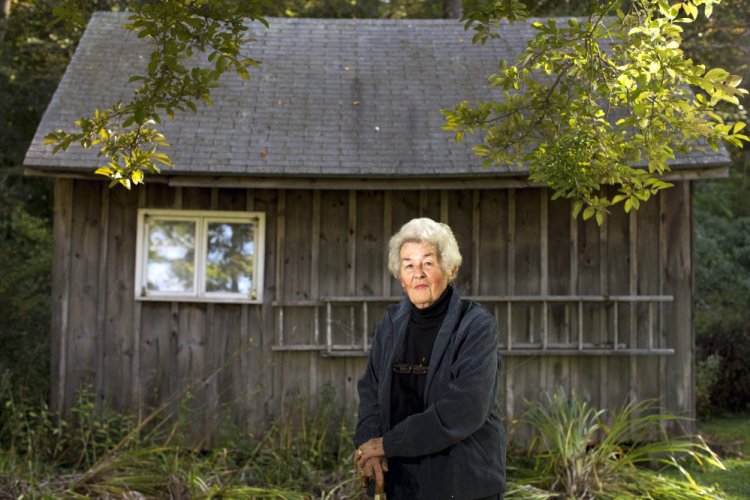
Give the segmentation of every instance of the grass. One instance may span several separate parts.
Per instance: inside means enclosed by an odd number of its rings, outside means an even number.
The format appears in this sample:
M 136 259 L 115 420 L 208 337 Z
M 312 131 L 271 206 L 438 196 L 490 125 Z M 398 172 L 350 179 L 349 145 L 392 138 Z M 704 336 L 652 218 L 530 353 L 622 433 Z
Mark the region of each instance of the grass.
M 726 470 L 704 470 L 697 467 L 690 467 L 691 473 L 698 482 L 705 485 L 715 484 L 726 494 L 726 498 L 730 500 L 750 499 L 750 411 L 742 414 L 718 416 L 699 422 L 699 431 L 723 459 Z
M 74 407 L 70 422 L 55 422 L 42 404 L 15 400 L 8 389 L 10 378 L 0 377 L 0 498 L 230 498 L 331 499 L 358 498 L 361 494 L 350 463 L 352 422 L 344 417 L 332 393 L 324 391 L 314 412 L 303 405 L 289 408 L 288 416 L 273 423 L 264 433 L 255 437 L 229 431 L 230 439 L 210 451 L 194 448 L 183 437 L 190 434 L 179 415 L 170 417 L 154 414 L 141 424 L 121 415 L 96 412 L 91 394 L 84 391 Z M 645 404 L 627 406 L 617 411 L 599 410 L 572 395 L 557 393 L 543 405 L 531 403 L 525 421 L 535 429 L 536 440 L 531 449 L 509 456 L 507 499 L 542 500 L 565 497 L 570 498 L 735 499 L 750 498 L 750 414 L 719 417 L 700 422 L 699 428 L 711 449 L 698 440 L 658 439 L 665 417 Z M 704 465 L 716 461 L 711 448 L 719 454 L 726 469 L 693 465 L 687 458 L 700 458 Z M 687 459 L 670 460 L 670 454 Z
M 699 432 L 714 451 L 721 457 L 725 470 L 706 468 L 690 463 L 686 468 L 696 482 L 707 487 L 712 486 L 718 489 L 727 500 L 745 500 L 750 498 L 750 412 L 739 414 L 732 414 L 712 417 L 698 422 Z M 676 472 L 666 472 L 667 476 L 676 477 Z
M 175 416 L 157 409 L 141 422 L 116 414 L 96 411 L 91 392 L 83 390 L 72 410 L 70 420 L 56 422 L 43 403 L 18 400 L 12 396 L 8 377 L 0 373 L 0 498 L 259 498 L 296 499 L 353 497 L 359 489 L 351 469 L 351 419 L 344 417 L 331 390 L 323 390 L 315 412 L 310 412 L 302 402 L 288 409 L 288 416 L 275 422 L 261 435 L 254 437 L 237 431 L 225 433 L 231 438 L 211 450 L 205 450 L 191 442 L 204 442 L 190 430 L 188 415 L 179 411 Z

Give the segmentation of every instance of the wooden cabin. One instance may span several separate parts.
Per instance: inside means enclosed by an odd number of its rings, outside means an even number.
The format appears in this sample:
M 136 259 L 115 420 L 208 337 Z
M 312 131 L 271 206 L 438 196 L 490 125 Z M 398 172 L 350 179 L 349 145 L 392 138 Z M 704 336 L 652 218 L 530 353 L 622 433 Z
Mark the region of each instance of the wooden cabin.
M 456 21 L 270 19 L 270 29 L 259 28 L 248 53 L 263 62 L 247 82 L 230 75 L 215 93 L 215 104 L 163 125 L 176 166 L 133 190 L 111 188 L 92 173 L 101 161 L 93 151 L 75 148 L 53 155 L 43 135 L 129 94 L 128 77 L 148 59 L 147 43 L 120 29 L 124 14 L 98 13 L 92 19 L 42 121 L 24 162 L 27 173 L 54 178 L 54 266 L 52 344 L 52 406 L 65 413 L 82 387 L 92 387 L 99 404 L 139 412 L 181 397 L 188 388 L 205 429 L 212 432 L 228 419 L 248 431 L 280 415 L 291 402 L 318 398 L 325 385 L 333 387 L 342 406 L 356 410 L 356 383 L 364 368 L 373 329 L 386 306 L 402 297 L 401 289 L 385 268 L 389 236 L 413 216 L 428 216 L 452 225 L 465 258 L 456 283 L 461 294 L 481 300 L 497 317 L 504 358 L 500 396 L 507 420 L 521 415 L 527 401 L 560 386 L 586 397 L 597 407 L 615 408 L 629 400 L 657 399 L 672 413 L 694 416 L 694 341 L 692 307 L 692 181 L 728 174 L 724 153 L 696 153 L 677 159 L 668 177 L 675 186 L 630 214 L 615 210 L 603 226 L 572 219 L 567 201 L 551 201 L 547 189 L 528 183 L 526 172 L 511 167 L 483 168 L 470 149 L 442 130 L 440 108 L 491 94 L 483 82 L 498 59 L 515 57 L 533 31 L 524 23 L 502 26 L 500 39 L 481 47 Z

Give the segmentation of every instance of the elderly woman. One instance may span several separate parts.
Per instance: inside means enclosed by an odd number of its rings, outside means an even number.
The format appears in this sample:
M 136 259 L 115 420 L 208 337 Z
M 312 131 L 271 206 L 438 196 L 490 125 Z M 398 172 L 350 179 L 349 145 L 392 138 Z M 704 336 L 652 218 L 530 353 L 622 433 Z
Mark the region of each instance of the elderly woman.
M 384 488 L 389 499 L 501 499 L 505 488 L 505 436 L 499 413 L 497 394 L 500 364 L 497 327 L 493 316 L 481 305 L 460 297 L 452 284 L 462 260 L 455 237 L 447 225 L 424 217 L 407 222 L 389 241 L 389 269 L 400 282 L 406 295 L 399 304 L 390 306 L 377 327 L 366 370 L 359 382 L 359 419 L 354 437 L 355 447 L 354 460 L 359 473 Z

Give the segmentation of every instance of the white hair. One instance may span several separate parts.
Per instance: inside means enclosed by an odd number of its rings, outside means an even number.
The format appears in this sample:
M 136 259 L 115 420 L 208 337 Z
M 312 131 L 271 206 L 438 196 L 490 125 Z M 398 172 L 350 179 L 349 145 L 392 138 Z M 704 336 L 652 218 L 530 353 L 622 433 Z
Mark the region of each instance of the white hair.
M 415 218 L 404 224 L 398 232 L 391 237 L 389 244 L 388 267 L 393 276 L 399 279 L 400 269 L 400 251 L 404 243 L 413 242 L 431 245 L 436 248 L 439 260 L 443 271 L 452 279 L 463 261 L 454 234 L 447 224 L 437 222 L 429 218 Z

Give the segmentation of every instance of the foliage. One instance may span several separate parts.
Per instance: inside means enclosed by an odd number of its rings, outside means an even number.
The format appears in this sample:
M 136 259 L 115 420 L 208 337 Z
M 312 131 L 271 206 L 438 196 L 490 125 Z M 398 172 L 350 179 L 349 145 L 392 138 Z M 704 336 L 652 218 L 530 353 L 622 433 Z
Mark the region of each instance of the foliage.
M 530 180 L 549 184 L 556 197 L 572 198 L 574 216 L 582 211 L 584 220 L 593 217 L 601 224 L 610 207 L 622 201 L 626 213 L 670 185 L 660 179 L 677 153 L 717 148 L 722 140 L 739 147 L 747 140 L 743 122 L 726 122 L 715 110 L 722 101 L 736 106 L 746 91 L 738 87 L 742 78 L 723 69 L 694 63 L 681 49 L 683 27 L 697 20 L 701 12 L 710 18 L 716 0 L 690 0 L 670 5 L 662 0 L 639 0 L 628 2 L 624 12 L 622 2 L 615 0 L 596 5 L 588 17 L 532 22 L 536 35 L 513 64 L 501 60 L 498 71 L 489 77 L 489 85 L 499 90 L 501 97 L 494 101 L 462 102 L 452 110 L 444 110 L 446 130 L 454 131 L 459 142 L 468 134 L 482 133 L 483 143 L 473 148 L 486 165 L 514 163 L 529 165 Z M 485 43 L 498 35 L 493 31 L 499 19 L 518 20 L 528 16 L 527 5 L 519 0 L 503 0 L 490 2 L 465 16 L 466 27 L 475 29 L 474 41 Z M 617 185 L 618 193 L 610 197 L 602 188 L 607 185 Z
M 741 410 L 750 406 L 750 366 L 747 362 L 750 352 L 750 208 L 747 203 L 750 187 L 746 170 L 750 157 L 744 152 L 734 155 L 736 159 L 730 179 L 712 182 L 696 187 L 695 234 L 696 287 L 695 298 L 695 320 L 697 355 L 699 360 L 705 360 L 712 356 L 720 358 L 717 378 L 707 390 L 708 402 L 712 408 L 701 407 L 703 414 L 718 410 Z
M 51 252 L 52 243 L 51 224 L 50 183 L 48 179 L 24 177 L 21 164 L 25 153 L 48 102 L 73 52 L 81 31 L 50 25 L 51 12 L 58 2 L 50 0 L 18 1 L 9 2 L 8 17 L 0 28 L 0 262 L 3 270 L 0 282 L 0 373 L 9 371 L 17 398 L 37 404 L 40 398 L 44 398 L 49 386 L 49 347 Z M 80 11 L 89 13 L 96 9 L 118 9 L 121 3 L 116 0 L 78 0 Z
M 391 2 L 376 0 L 335 0 L 331 1 L 291 0 L 270 3 L 263 0 L 204 0 L 198 1 L 167 0 L 163 1 L 132 1 L 127 4 L 132 14 L 125 28 L 151 40 L 154 46 L 145 74 L 133 76 L 129 81 L 141 84 L 130 100 L 114 103 L 109 109 L 95 109 L 92 116 L 76 120 L 77 132 L 57 130 L 46 135 L 46 143 L 54 145 L 53 152 L 78 144 L 85 148 L 96 147 L 108 161 L 95 172 L 110 179 L 110 187 L 119 184 L 127 188 L 144 182 L 144 172 L 159 173 L 163 166 L 173 166 L 164 149 L 170 146 L 166 137 L 157 130 L 164 115 L 171 119 L 176 111 L 197 111 L 198 104 L 211 104 L 211 92 L 226 71 L 233 71 L 243 78 L 249 78 L 248 68 L 260 63 L 240 52 L 251 40 L 246 21 L 257 22 L 267 26 L 264 16 L 272 15 L 316 17 L 350 17 L 425 18 L 440 17 L 442 1 L 395 0 Z M 80 29 L 84 26 L 88 16 L 78 0 L 64 0 L 54 10 L 57 21 L 64 21 L 68 27 Z M 210 65 L 199 62 L 196 56 L 204 56 Z M 469 6 L 478 0 L 467 0 Z
M 746 407 L 750 402 L 745 388 L 750 387 L 750 370 L 744 370 L 741 362 L 744 345 L 742 332 L 750 322 L 750 262 L 747 257 L 750 242 L 747 231 L 750 218 L 750 206 L 747 201 L 750 190 L 748 171 L 750 164 L 750 151 L 729 147 L 733 163 L 730 178 L 695 184 L 695 248 L 695 322 L 698 368 L 698 384 L 697 403 L 699 414 L 704 416 L 733 407 Z M 747 0 L 730 0 L 722 3 L 715 16 L 695 22 L 685 34 L 685 50 L 699 63 L 711 63 L 730 68 L 747 79 L 750 75 L 750 4 Z M 745 120 L 750 100 L 745 96 L 740 99 L 742 106 L 721 106 L 717 111 L 728 120 Z M 717 376 L 706 388 L 703 376 L 709 359 L 720 359 Z M 720 352 L 729 353 L 731 359 L 724 359 Z
M 258 484 L 271 484 L 300 491 L 321 491 L 321 471 L 329 471 L 329 477 L 325 482 L 330 485 L 323 489 L 331 491 L 357 487 L 351 462 L 352 443 L 351 423 L 338 405 L 332 385 L 324 388 L 321 399 L 312 413 L 306 408 L 306 404 L 301 402 L 291 407 L 283 419 L 274 422 L 252 448 L 246 451 L 246 465 L 245 474 L 249 481 Z
M 0 373 L 7 371 L 12 375 L 16 385 L 35 395 L 45 393 L 48 383 L 49 347 L 47 342 L 50 316 L 50 300 L 51 258 L 52 236 L 46 220 L 34 216 L 27 212 L 20 201 L 0 194 L 0 270 L 0 322 Z
M 42 115 L 70 59 L 82 33 L 81 29 L 69 29 L 60 25 L 51 25 L 52 10 L 59 4 L 57 0 L 13 0 L 8 3 L 9 9 L 4 32 L 0 27 L 0 182 L 2 195 L 21 201 L 24 207 L 37 217 L 49 217 L 49 182 L 45 179 L 23 177 L 21 164 Z M 123 2 L 117 0 L 76 0 L 80 14 L 88 16 L 94 10 L 118 10 Z
M 719 367 L 715 383 L 710 387 L 709 402 L 713 410 L 744 411 L 750 408 L 750 366 L 747 361 L 750 354 L 750 325 L 735 325 L 729 329 L 714 330 L 706 333 L 701 337 L 700 347 L 706 354 L 706 360 L 715 355 L 720 361 Z
M 711 469 L 705 470 L 698 467 L 687 466 L 695 480 L 701 484 L 718 484 L 724 492 L 728 500 L 738 500 L 750 498 L 750 413 L 739 413 L 713 416 L 699 423 L 700 432 L 717 452 L 721 454 L 726 470 Z
M 701 421 L 699 425 L 702 434 L 712 443 L 716 443 L 725 450 L 724 454 L 730 457 L 744 457 L 750 461 L 750 412 L 742 412 L 744 413 L 716 415 Z
M 676 420 L 675 416 L 662 413 L 649 402 L 627 404 L 618 411 L 597 410 L 574 394 L 566 395 L 561 389 L 543 402 L 530 403 L 521 421 L 530 425 L 535 436 L 532 449 L 538 448 L 535 458 L 535 475 L 530 481 L 533 485 L 562 495 L 567 498 L 719 498 L 717 491 L 697 485 L 677 457 L 688 457 L 701 464 L 724 468 L 719 459 L 700 438 L 686 436 L 669 438 L 663 426 Z M 669 478 L 647 468 L 647 466 L 679 470 L 683 476 L 679 479 Z
M 283 417 L 257 436 L 225 428 L 224 440 L 209 452 L 188 445 L 189 427 L 187 420 L 167 414 L 168 404 L 158 408 L 141 421 L 94 409 L 93 393 L 85 389 L 80 393 L 69 421 L 54 421 L 43 404 L 23 404 L 13 398 L 8 374 L 0 375 L 0 402 L 5 413 L 0 421 L 0 496 L 58 498 L 64 497 L 281 498 L 355 498 L 360 490 L 351 469 L 351 421 L 343 414 L 329 385 L 312 411 L 308 401 L 300 401 L 287 408 Z M 659 433 L 669 417 L 650 413 L 654 408 L 629 406 L 620 414 L 596 410 L 560 394 L 545 405 L 532 406 L 527 420 L 541 435 L 531 451 L 538 468 L 530 476 L 534 484 L 517 480 L 520 474 L 514 463 L 506 499 L 558 499 L 561 492 L 550 487 L 554 479 L 544 474 L 561 455 L 545 444 L 555 442 L 567 447 L 575 442 L 582 454 L 565 453 L 582 467 L 592 463 L 600 464 L 597 477 L 605 488 L 592 494 L 604 497 L 694 498 L 701 489 L 709 498 L 716 497 L 716 491 L 690 483 L 687 465 L 670 457 L 675 452 L 711 463 L 717 460 L 703 444 L 682 438 L 671 442 L 647 441 Z M 672 470 L 655 471 L 638 465 L 666 462 Z M 706 474 L 692 466 L 691 473 Z M 732 426 L 733 437 L 740 427 Z
M 719 380 L 721 371 L 721 357 L 714 353 L 709 355 L 704 359 L 698 360 L 696 364 L 695 387 L 696 411 L 698 415 L 702 417 L 707 416 L 714 412 L 715 407 L 712 401 L 712 390 Z
M 386 2 L 379 0 L 286 0 L 270 4 L 265 12 L 268 16 L 314 18 L 441 18 L 442 0 L 393 0 Z
M 54 421 L 45 406 L 19 404 L 13 397 L 6 374 L 0 377 L 0 400 L 5 412 L 0 423 L 0 496 L 18 497 L 22 496 L 51 498 L 80 497 L 269 498 L 307 499 L 309 491 L 321 498 L 335 498 L 353 494 L 357 487 L 350 465 L 351 437 L 347 421 L 338 409 L 338 404 L 328 388 L 314 412 L 307 411 L 304 404 L 290 408 L 287 416 L 255 439 L 235 429 L 231 438 L 208 452 L 184 443 L 189 431 L 186 420 L 167 414 L 165 404 L 142 421 L 95 409 L 93 394 L 86 389 L 80 393 L 69 421 Z
M 199 103 L 211 104 L 211 91 L 225 72 L 233 71 L 245 79 L 249 78 L 248 67 L 258 65 L 257 61 L 240 53 L 241 47 L 251 41 L 246 20 L 267 24 L 261 16 L 261 0 L 210 0 L 198 1 L 164 0 L 156 2 L 131 3 L 129 22 L 123 27 L 136 33 L 139 38 L 149 38 L 154 44 L 145 74 L 132 76 L 129 81 L 140 84 L 130 101 L 114 103 L 110 109 L 96 109 L 91 117 L 82 118 L 75 123 L 81 131 L 73 132 L 57 130 L 45 136 L 47 143 L 54 144 L 53 152 L 77 143 L 85 148 L 98 147 L 100 154 L 109 159 L 107 165 L 99 167 L 95 173 L 111 178 L 111 186 L 120 184 L 128 188 L 143 181 L 144 172 L 159 173 L 161 166 L 172 166 L 171 160 L 160 148 L 169 147 L 167 140 L 157 129 L 163 114 L 172 119 L 176 111 L 197 111 Z M 73 24 L 83 24 L 75 0 L 65 0 L 54 10 L 57 18 Z M 204 56 L 208 67 L 197 62 L 194 56 Z

